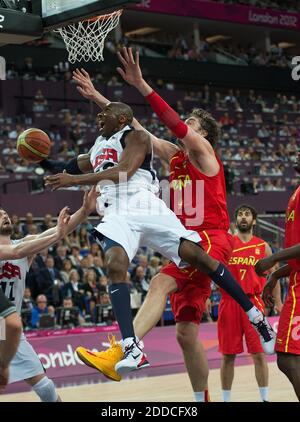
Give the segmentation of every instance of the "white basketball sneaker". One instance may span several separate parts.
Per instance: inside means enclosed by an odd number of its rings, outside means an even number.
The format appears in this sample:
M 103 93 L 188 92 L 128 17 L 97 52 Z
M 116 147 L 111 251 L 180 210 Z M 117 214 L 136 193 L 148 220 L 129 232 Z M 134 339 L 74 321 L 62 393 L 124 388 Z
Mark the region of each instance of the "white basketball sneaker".
M 261 343 L 265 353 L 269 355 L 275 353 L 274 349 L 275 347 L 276 334 L 268 321 L 264 315 L 259 311 L 258 315 L 251 321 L 250 319 L 250 321 L 252 325 L 257 332 L 259 334 Z
M 122 376 L 132 371 L 144 368 L 150 366 L 149 362 L 147 360 L 147 356 L 143 352 L 136 342 L 132 342 L 131 344 L 125 347 L 123 359 L 115 365 L 115 370 L 118 374 Z

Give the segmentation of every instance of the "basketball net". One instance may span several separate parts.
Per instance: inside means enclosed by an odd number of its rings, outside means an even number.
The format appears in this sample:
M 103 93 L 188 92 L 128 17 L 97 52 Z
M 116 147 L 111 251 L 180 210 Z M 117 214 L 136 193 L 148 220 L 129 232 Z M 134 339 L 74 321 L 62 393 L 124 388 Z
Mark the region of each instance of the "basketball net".
M 64 27 L 55 30 L 54 32 L 59 32 L 65 43 L 68 54 L 68 61 L 73 64 L 77 61 L 104 61 L 103 52 L 105 39 L 109 32 L 113 30 L 118 25 L 120 17 L 123 11 L 122 9 L 108 14 L 102 15 L 74 23 L 71 23 Z

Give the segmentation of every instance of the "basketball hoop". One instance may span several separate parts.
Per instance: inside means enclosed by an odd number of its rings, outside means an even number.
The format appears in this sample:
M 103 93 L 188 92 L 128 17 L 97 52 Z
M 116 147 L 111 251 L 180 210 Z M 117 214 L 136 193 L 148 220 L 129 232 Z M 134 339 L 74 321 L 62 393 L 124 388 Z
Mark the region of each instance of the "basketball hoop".
M 109 32 L 113 30 L 118 25 L 120 17 L 123 11 L 122 9 L 108 14 L 102 15 L 80 21 L 75 23 L 71 23 L 64 27 L 55 30 L 55 32 L 59 32 L 65 43 L 68 54 L 68 61 L 73 64 L 77 61 L 104 61 L 103 52 L 105 39 Z

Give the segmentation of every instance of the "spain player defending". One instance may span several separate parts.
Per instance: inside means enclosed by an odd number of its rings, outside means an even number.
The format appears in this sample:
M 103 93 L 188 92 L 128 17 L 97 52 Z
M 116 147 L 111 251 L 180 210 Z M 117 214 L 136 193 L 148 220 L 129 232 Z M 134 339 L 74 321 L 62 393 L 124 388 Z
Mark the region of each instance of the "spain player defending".
M 300 314 L 300 187 L 298 187 L 291 197 L 286 211 L 285 230 L 285 249 L 274 254 L 270 257 L 260 260 L 256 265 L 256 271 L 258 275 L 262 275 L 277 263 L 282 262 L 288 263 L 270 275 L 263 292 L 263 298 L 267 305 L 271 304 L 272 293 L 276 285 L 279 278 L 289 276 L 289 290 L 281 312 L 277 334 L 275 350 L 277 354 L 277 364 L 279 368 L 288 378 L 292 384 L 299 401 L 300 401 L 300 338 L 299 334 Z M 298 159 L 295 169 L 300 174 L 300 156 L 298 153 Z
M 256 379 L 259 387 L 260 394 L 262 401 L 268 401 L 268 369 L 267 364 L 259 338 L 245 314 L 242 310 L 230 296 L 226 292 L 222 291 L 222 299 L 219 307 L 218 328 L 219 350 L 222 354 L 221 373 L 221 379 L 223 399 L 226 402 L 230 401 L 231 391 L 234 375 L 234 364 L 236 355 L 243 352 L 243 338 L 245 337 L 248 352 L 251 354 L 254 362 Z M 253 235 L 253 229 L 256 223 L 257 214 L 255 209 L 248 205 L 240 205 L 235 212 L 235 221 L 237 232 L 233 237 L 233 249 L 229 263 L 229 267 L 231 272 L 239 283 L 253 304 L 264 313 L 264 308 L 261 295 L 266 279 L 257 275 L 254 268 L 256 262 L 260 259 L 272 255 L 272 251 L 269 245 L 263 240 Z M 279 308 L 281 307 L 280 290 L 276 293 L 276 301 L 275 305 Z

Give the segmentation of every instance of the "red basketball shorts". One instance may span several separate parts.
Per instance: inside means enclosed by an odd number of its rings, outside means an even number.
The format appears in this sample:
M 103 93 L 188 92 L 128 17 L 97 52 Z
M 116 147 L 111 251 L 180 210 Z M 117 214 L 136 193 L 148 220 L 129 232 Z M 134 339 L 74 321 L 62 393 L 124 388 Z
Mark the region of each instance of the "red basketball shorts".
M 300 355 L 300 271 L 293 271 L 290 275 L 289 290 L 282 310 L 280 316 L 278 327 L 275 350 L 278 352 L 290 353 Z
M 205 307 L 206 300 L 210 297 L 211 289 L 211 279 L 205 274 L 192 267 L 187 267 L 181 270 L 173 263 L 162 268 L 161 273 L 166 274 L 176 279 L 178 290 L 174 293 L 170 295 L 170 299 L 173 313 L 176 322 L 192 322 L 196 324 L 200 324 Z M 228 232 L 221 230 L 208 230 L 199 232 L 202 240 L 201 245 L 206 252 L 211 256 L 227 266 L 232 250 L 232 237 Z
M 263 353 L 263 351 L 258 334 L 252 326 L 246 313 L 236 301 L 226 294 L 222 298 L 219 306 L 218 325 L 218 329 L 219 351 L 223 354 L 238 354 L 244 352 L 243 341 L 244 335 L 248 352 L 252 354 L 259 353 Z M 264 305 L 260 296 L 256 295 L 252 295 L 248 297 L 254 305 L 264 313 Z

